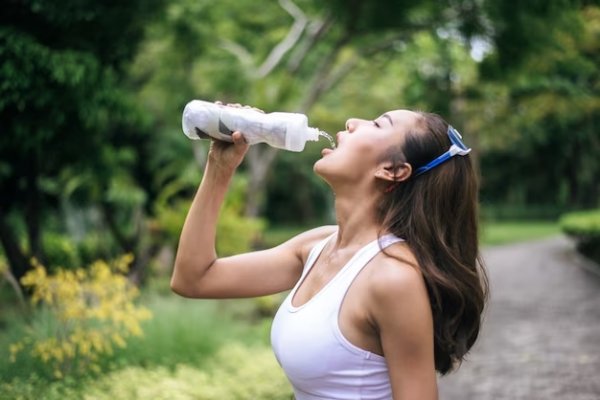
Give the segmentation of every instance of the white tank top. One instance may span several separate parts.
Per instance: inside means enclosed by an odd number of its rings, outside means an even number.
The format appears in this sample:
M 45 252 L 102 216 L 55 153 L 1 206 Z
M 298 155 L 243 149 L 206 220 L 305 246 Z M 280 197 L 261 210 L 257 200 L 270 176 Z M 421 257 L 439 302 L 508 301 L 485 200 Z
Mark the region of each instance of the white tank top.
M 353 281 L 362 269 L 381 249 L 403 240 L 392 235 L 387 235 L 368 244 L 359 250 L 341 270 L 316 294 L 299 308 L 292 305 L 292 299 L 322 251 L 330 237 L 320 242 L 311 250 L 300 279 L 281 305 L 274 319 L 271 331 L 271 343 L 276 357 L 285 372 L 293 387 L 296 400 L 359 400 L 388 400 L 392 398 L 392 394 L 387 365 L 383 357 L 360 348 L 349 342 L 342 334 L 338 324 L 339 311 L 346 293 Z

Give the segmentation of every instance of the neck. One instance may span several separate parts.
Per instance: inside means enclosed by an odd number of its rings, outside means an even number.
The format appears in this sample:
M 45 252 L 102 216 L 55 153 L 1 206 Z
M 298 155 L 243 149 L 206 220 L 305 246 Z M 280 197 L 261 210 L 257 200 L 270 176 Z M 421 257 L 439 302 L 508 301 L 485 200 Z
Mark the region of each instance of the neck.
M 377 238 L 381 228 L 376 219 L 375 210 L 377 200 L 376 196 L 365 196 L 364 193 L 373 193 L 369 190 L 363 190 L 360 188 L 354 187 L 347 190 L 336 190 L 335 207 L 338 230 L 338 234 L 335 247 L 339 249 L 348 247 L 361 246 Z

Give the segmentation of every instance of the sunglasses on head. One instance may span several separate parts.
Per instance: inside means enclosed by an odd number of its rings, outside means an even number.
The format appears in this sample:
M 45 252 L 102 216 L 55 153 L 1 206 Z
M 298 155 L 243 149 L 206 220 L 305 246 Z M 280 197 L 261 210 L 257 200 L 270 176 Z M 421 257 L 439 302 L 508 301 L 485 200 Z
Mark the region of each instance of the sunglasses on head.
M 448 160 L 457 155 L 464 156 L 468 154 L 472 150 L 469 148 L 462 142 L 462 137 L 458 131 L 454 128 L 452 126 L 448 126 L 447 133 L 449 137 L 451 142 L 451 146 L 447 151 L 438 157 L 431 161 L 425 165 L 415 170 L 414 177 L 418 176 L 432 169 Z

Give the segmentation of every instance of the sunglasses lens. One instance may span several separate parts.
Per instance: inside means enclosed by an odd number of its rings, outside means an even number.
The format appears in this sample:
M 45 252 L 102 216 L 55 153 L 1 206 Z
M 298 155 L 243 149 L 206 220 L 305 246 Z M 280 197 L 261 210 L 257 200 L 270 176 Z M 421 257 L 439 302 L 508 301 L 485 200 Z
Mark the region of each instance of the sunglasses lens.
M 462 137 L 458 131 L 456 129 L 449 125 L 448 130 L 448 135 L 452 143 L 454 144 L 463 150 L 468 150 L 467 146 L 461 141 Z

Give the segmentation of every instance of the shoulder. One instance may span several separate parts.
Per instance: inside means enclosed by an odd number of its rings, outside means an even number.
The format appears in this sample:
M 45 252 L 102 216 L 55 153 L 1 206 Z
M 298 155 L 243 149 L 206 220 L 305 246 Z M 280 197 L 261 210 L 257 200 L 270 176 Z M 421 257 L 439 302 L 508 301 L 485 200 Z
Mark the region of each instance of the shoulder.
M 418 294 L 424 285 L 423 277 L 416 263 L 410 262 L 412 260 L 400 259 L 382 254 L 373 260 L 374 264 L 369 275 L 369 285 L 373 295 L 378 300 L 385 300 L 389 297 L 397 298 L 397 296 L 408 297 Z
M 425 281 L 415 258 L 406 244 L 402 243 L 388 247 L 385 253 L 381 253 L 372 260 L 373 264 L 368 275 L 370 313 L 379 326 L 385 321 L 389 321 L 395 315 L 406 321 L 417 319 L 428 320 L 431 316 L 429 299 Z
M 320 242 L 335 233 L 338 229 L 336 225 L 327 225 L 308 230 L 297 235 L 281 245 L 282 246 L 290 248 L 296 253 L 299 258 L 305 261 L 311 249 Z

